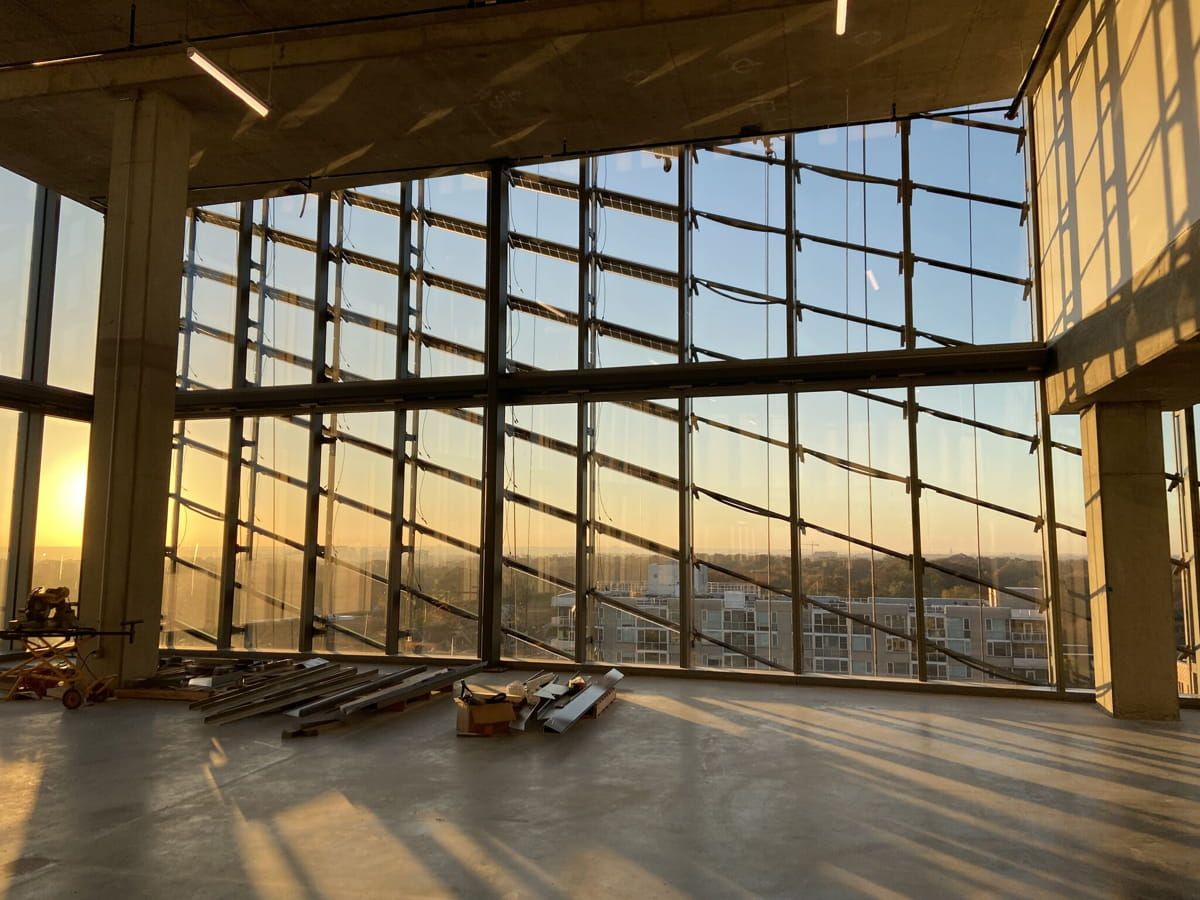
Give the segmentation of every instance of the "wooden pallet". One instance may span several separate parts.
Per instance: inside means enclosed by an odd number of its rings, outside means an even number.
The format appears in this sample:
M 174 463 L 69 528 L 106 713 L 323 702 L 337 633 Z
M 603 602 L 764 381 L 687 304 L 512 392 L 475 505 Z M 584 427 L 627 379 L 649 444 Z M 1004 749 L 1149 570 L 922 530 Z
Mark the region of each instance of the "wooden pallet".
M 584 718 L 595 719 L 609 707 L 617 699 L 617 693 L 614 687 L 605 693 L 596 703 L 584 716 Z

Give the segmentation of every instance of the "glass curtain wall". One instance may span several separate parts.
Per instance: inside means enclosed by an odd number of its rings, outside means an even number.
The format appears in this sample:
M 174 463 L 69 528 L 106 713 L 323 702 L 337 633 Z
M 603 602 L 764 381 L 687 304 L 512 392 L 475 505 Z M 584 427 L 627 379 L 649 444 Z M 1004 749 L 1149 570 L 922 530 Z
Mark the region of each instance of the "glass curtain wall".
M 350 410 L 308 404 L 292 413 L 179 423 L 167 564 L 178 622 L 165 640 L 247 648 L 438 657 L 478 657 L 481 637 L 495 626 L 503 658 L 553 662 L 581 661 L 1069 687 L 1091 685 L 1090 632 L 1077 420 L 1045 414 L 1037 382 L 993 378 L 985 362 L 967 383 L 878 387 L 866 373 L 832 389 L 780 383 L 739 391 L 689 390 L 707 368 L 1032 345 L 1037 303 L 1030 274 L 1024 125 L 987 108 L 718 145 L 673 146 L 195 210 L 190 214 L 181 299 L 180 389 L 387 384 Z M 629 367 L 676 367 L 681 385 L 658 393 L 604 387 Z M 1180 649 L 1196 644 L 1194 573 L 1179 575 Z M 1175 570 L 1195 573 L 1194 554 L 1181 505 L 1175 528 Z M 1168 417 L 1170 471 L 1185 485 L 1178 441 L 1195 423 Z

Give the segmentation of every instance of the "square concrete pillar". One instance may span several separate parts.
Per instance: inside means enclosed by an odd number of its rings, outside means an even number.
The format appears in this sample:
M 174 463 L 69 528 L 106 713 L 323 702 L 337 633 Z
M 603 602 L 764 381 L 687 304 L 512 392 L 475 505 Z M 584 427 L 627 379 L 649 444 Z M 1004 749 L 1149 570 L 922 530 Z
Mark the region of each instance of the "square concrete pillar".
M 90 440 L 80 596 L 83 622 L 116 631 L 124 620 L 143 619 L 133 645 L 120 638 L 105 638 L 90 665 L 99 674 L 117 674 L 123 682 L 153 674 L 157 666 L 175 384 L 181 266 L 188 179 L 190 113 L 167 97 L 145 92 L 120 105 L 115 124 L 101 277 L 95 383 L 95 409 Z
M 1113 717 L 1137 719 L 1176 719 L 1179 715 L 1175 665 L 1175 642 L 1167 504 L 1160 406 L 1156 403 L 1099 403 L 1081 412 L 1081 426 L 1094 662 L 1097 702 Z

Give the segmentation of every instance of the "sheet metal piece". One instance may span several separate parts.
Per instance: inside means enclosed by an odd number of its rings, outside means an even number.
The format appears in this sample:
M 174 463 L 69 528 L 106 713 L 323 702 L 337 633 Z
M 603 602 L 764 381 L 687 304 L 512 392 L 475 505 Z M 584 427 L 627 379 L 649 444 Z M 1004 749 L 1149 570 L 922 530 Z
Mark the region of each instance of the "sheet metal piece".
M 294 691 L 271 697 L 252 703 L 208 715 L 204 720 L 206 724 L 226 724 L 246 718 L 270 712 L 277 712 L 298 703 L 318 697 L 335 690 L 339 691 L 351 686 L 371 681 L 368 676 L 359 675 L 353 666 L 345 666 L 343 670 L 328 678 L 312 684 L 299 687 Z
M 619 670 L 612 668 L 604 675 L 591 683 L 562 707 L 554 712 L 546 721 L 544 728 L 548 733 L 563 733 L 590 710 L 607 692 L 615 687 L 624 676 Z
M 386 706 L 414 698 L 430 692 L 449 687 L 457 680 L 483 670 L 484 663 L 477 663 L 470 666 L 454 669 L 440 669 L 404 682 L 393 687 L 380 690 L 343 704 L 339 708 L 342 714 L 348 715 L 374 707 Z
M 189 708 L 209 712 L 241 705 L 248 701 L 274 695 L 302 684 L 306 684 L 321 680 L 339 669 L 339 664 L 321 660 L 319 665 L 299 667 L 296 671 L 281 676 L 277 676 L 253 687 L 223 691 L 205 700 L 192 703 Z
M 369 693 L 394 686 L 426 670 L 426 666 L 412 666 L 401 670 L 327 696 L 312 701 L 287 711 L 286 715 L 299 718 L 336 708 L 342 704 Z

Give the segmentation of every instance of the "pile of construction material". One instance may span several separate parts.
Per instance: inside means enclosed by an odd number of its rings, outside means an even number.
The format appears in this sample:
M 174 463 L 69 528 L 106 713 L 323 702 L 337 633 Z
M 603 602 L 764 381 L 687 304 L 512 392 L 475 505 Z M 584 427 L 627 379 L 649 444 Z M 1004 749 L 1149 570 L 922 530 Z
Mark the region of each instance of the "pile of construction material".
M 562 734 L 584 717 L 595 718 L 616 699 L 616 685 L 624 676 L 616 668 L 611 670 L 597 678 L 559 676 L 552 673 L 539 673 L 526 680 L 512 682 L 502 689 L 463 682 L 456 700 L 458 735 L 463 736 L 490 736 L 513 731 L 522 732 L 539 727 L 546 732 Z
M 450 689 L 456 680 L 481 670 L 482 664 L 456 668 L 443 667 L 431 670 L 426 666 L 410 666 L 383 674 L 377 670 L 361 671 L 354 665 L 337 663 L 319 659 L 289 661 L 254 672 L 245 673 L 234 683 L 216 689 L 210 695 L 191 704 L 191 708 L 203 712 L 205 724 L 223 725 L 262 715 L 281 713 L 297 720 L 283 731 L 283 737 L 313 736 L 383 711 L 396 711 Z

